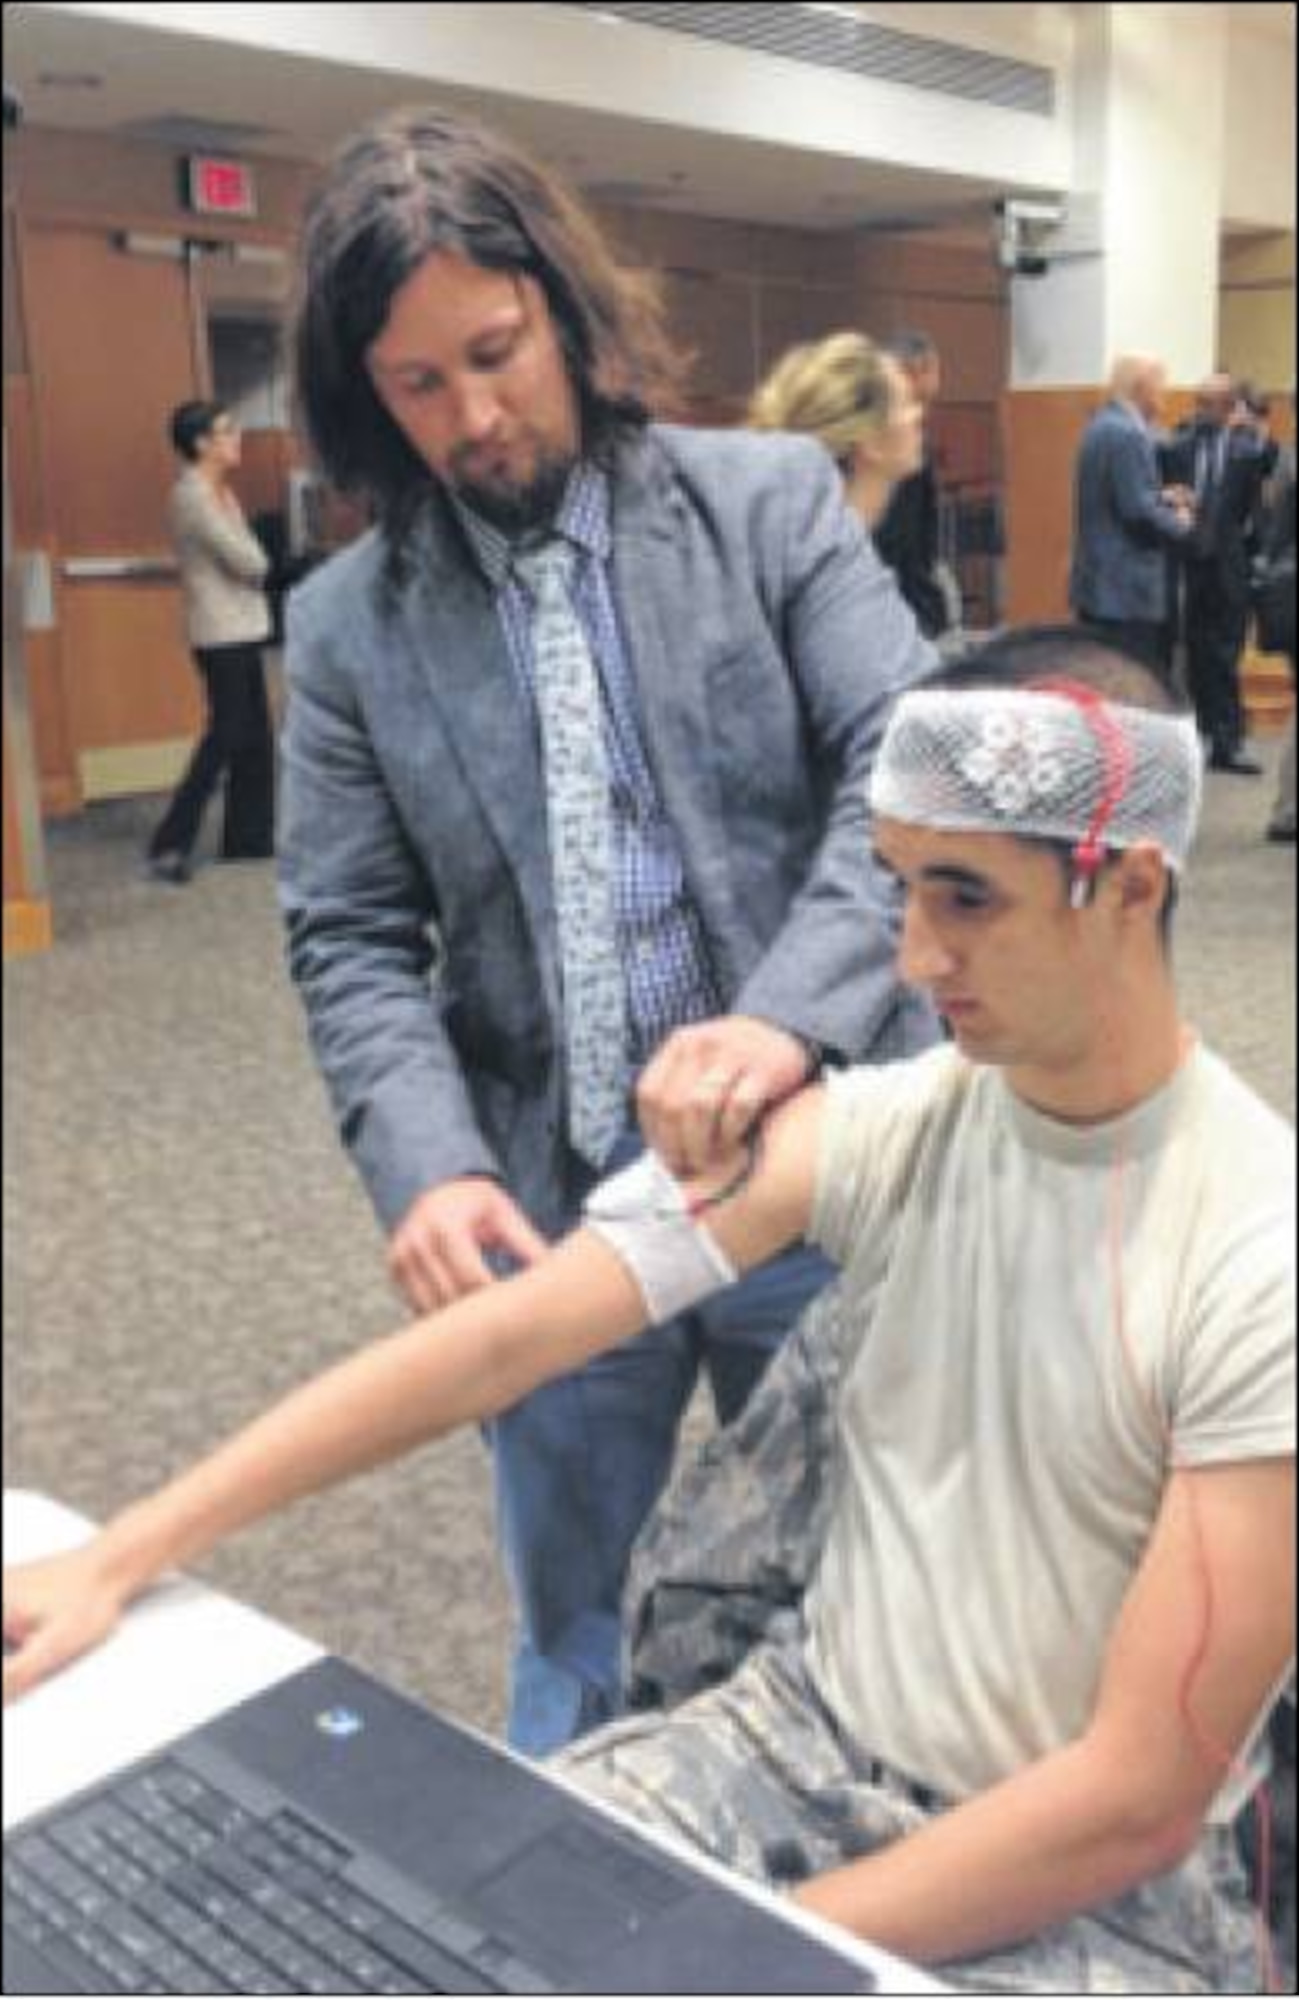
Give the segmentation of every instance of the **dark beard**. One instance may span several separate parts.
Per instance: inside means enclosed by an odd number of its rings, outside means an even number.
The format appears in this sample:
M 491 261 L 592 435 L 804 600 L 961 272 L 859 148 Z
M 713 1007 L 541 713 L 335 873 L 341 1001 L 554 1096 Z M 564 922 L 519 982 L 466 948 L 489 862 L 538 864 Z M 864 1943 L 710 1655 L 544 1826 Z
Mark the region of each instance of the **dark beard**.
M 511 540 L 519 540 L 550 526 L 558 513 L 574 462 L 570 457 L 555 454 L 542 457 L 532 482 L 521 488 L 490 483 L 481 484 L 463 476 L 454 480 L 454 489 L 458 497 L 470 508 Z

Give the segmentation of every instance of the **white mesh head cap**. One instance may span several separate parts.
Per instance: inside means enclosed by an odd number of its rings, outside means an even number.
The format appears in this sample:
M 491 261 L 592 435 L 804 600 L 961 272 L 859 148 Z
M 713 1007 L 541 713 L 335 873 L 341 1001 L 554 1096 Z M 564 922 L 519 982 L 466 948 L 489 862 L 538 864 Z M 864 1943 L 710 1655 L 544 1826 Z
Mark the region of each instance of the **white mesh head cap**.
M 993 832 L 1120 848 L 1144 841 L 1157 843 L 1171 867 L 1183 868 L 1200 811 L 1202 757 L 1194 719 L 1095 698 L 1084 700 L 1053 689 L 1015 688 L 920 689 L 902 695 L 894 709 L 871 775 L 869 802 L 873 814 L 943 830 Z

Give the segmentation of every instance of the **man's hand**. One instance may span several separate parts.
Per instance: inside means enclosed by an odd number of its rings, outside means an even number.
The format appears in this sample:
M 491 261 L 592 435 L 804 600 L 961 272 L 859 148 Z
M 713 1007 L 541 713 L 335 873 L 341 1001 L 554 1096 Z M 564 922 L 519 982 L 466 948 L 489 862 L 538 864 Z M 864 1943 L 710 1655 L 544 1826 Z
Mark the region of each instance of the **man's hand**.
M 127 1600 L 128 1590 L 117 1582 L 100 1555 L 97 1542 L 82 1548 L 5 1570 L 3 1588 L 3 1618 L 6 1653 L 3 1669 L 3 1699 L 7 1704 L 106 1638 L 116 1625 Z
M 767 1110 L 791 1095 L 807 1081 L 811 1067 L 808 1050 L 799 1037 L 756 1018 L 734 1015 L 682 1028 L 669 1037 L 641 1075 L 637 1092 L 638 1114 L 646 1142 L 678 1179 L 700 1172 L 726 1157 Z
M 1181 527 L 1188 531 L 1194 526 L 1197 512 L 1196 496 L 1193 490 L 1183 484 L 1173 484 L 1161 488 L 1160 499 L 1172 509 Z
M 501 1186 L 490 1178 L 475 1176 L 444 1182 L 416 1199 L 389 1240 L 389 1272 L 409 1304 L 418 1312 L 435 1311 L 496 1281 L 482 1253 L 493 1249 L 506 1251 L 519 1265 L 530 1266 L 546 1254 L 549 1246 Z

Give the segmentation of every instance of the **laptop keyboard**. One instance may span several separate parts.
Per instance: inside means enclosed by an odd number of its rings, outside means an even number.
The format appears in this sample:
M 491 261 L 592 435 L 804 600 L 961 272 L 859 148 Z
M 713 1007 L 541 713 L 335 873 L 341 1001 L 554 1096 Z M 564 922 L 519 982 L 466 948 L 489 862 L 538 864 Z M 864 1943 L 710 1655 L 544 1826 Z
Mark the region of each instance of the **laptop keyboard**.
M 419 1930 L 342 1877 L 352 1853 L 291 1810 L 259 1818 L 205 1780 L 163 1757 L 122 1783 L 5 1840 L 4 1923 L 38 1949 L 62 1942 L 95 1970 L 97 1991 L 133 1993 L 472 1993 L 546 1989 L 532 1969 L 501 1956 L 489 1969 L 482 1934 L 452 1913 L 421 1904 Z

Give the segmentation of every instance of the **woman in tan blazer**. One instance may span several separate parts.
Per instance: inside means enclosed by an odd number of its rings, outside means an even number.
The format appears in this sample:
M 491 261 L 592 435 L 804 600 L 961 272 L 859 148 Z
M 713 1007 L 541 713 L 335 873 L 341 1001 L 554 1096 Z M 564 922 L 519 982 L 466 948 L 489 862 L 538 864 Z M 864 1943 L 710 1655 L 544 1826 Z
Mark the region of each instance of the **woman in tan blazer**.
M 248 526 L 228 477 L 240 460 L 240 432 L 228 411 L 215 402 L 187 401 L 170 418 L 170 437 L 186 466 L 169 499 L 169 522 L 179 561 L 189 641 L 206 690 L 207 727 L 148 849 L 148 868 L 155 878 L 177 884 L 190 880 L 192 852 L 207 801 L 225 776 L 224 822 L 220 851 L 222 860 L 261 859 L 272 854 L 274 755 L 261 652 L 272 625 L 264 586 L 269 565 L 267 555 Z

